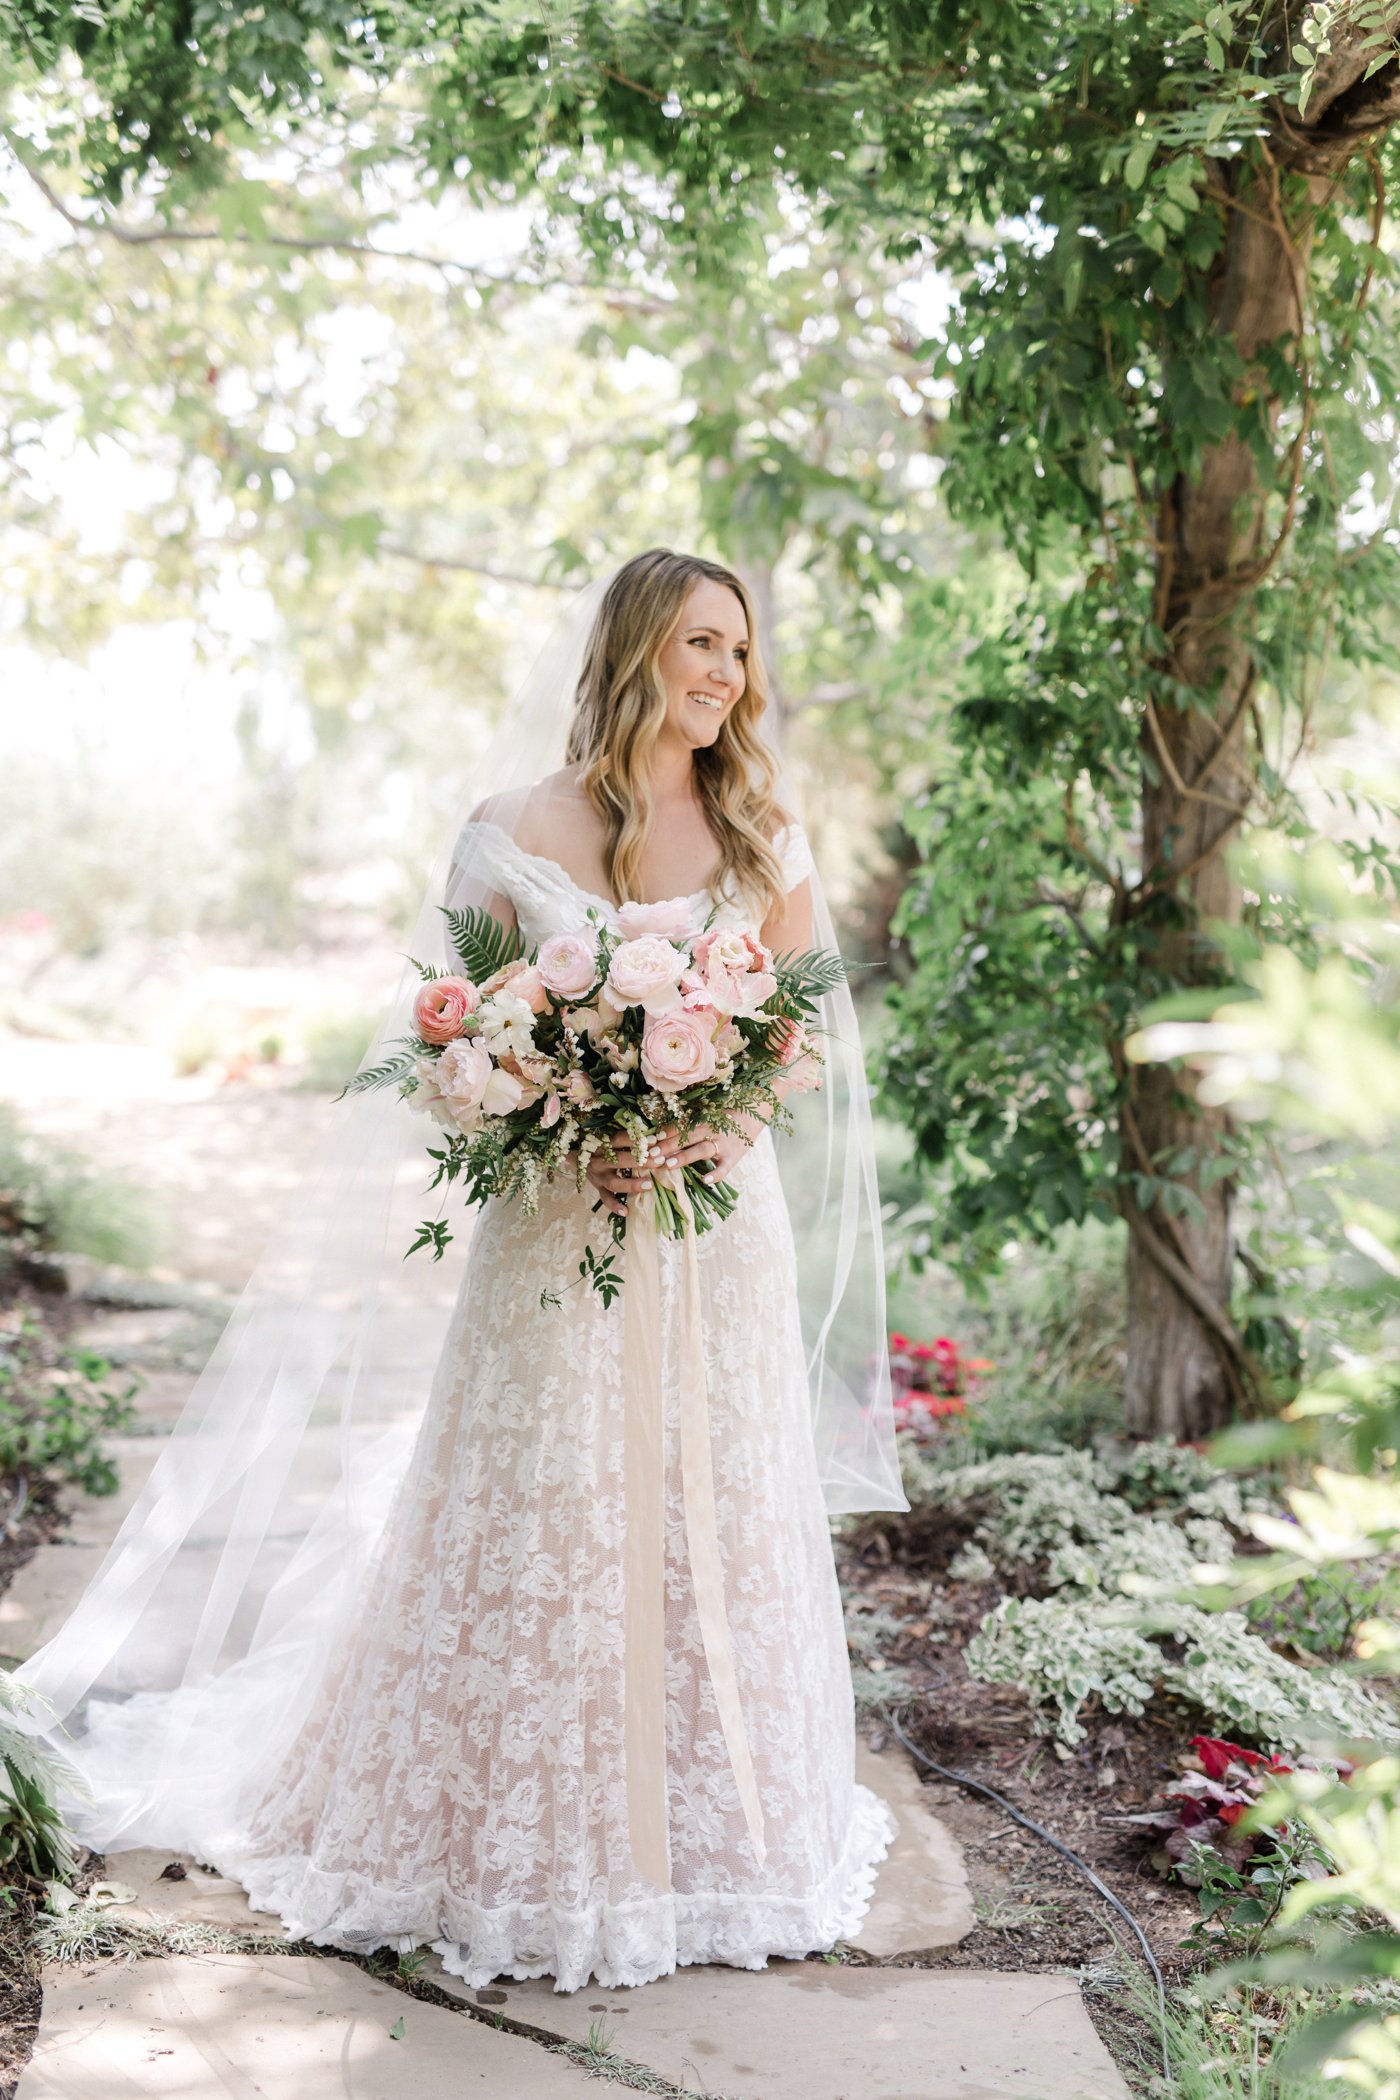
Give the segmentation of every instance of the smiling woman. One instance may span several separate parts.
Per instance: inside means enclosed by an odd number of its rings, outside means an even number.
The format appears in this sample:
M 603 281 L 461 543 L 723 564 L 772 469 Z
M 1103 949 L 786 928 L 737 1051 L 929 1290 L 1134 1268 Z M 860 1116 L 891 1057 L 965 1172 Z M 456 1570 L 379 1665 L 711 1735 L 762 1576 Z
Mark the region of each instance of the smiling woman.
M 823 1165 L 795 1231 L 771 1129 L 691 1124 L 678 1159 L 713 1161 L 738 1199 L 705 1233 L 664 1239 L 631 1215 L 622 1303 L 558 1288 L 615 1243 L 607 1214 L 666 1172 L 621 1145 L 581 1189 L 567 1173 L 539 1185 L 537 1208 L 489 1196 L 464 1240 L 468 1260 L 424 1391 L 404 1367 L 425 1323 L 395 1321 L 388 1295 L 403 1266 L 392 1193 L 415 1181 L 412 1123 L 392 1088 L 347 1103 L 346 1173 L 297 1198 L 290 1271 L 276 1248 L 86 1598 L 26 1673 L 92 1791 L 74 1818 L 88 1842 L 173 1844 L 223 1868 L 302 1937 L 356 1951 L 429 1942 L 468 1981 L 551 1974 L 559 1988 L 644 1982 L 690 1961 L 750 1966 L 826 1948 L 857 1930 L 893 1827 L 887 1808 L 854 1778 L 854 1712 L 827 1511 L 902 1507 L 884 1340 L 879 1204 L 855 1010 L 840 979 L 817 1001 L 826 1080 L 811 1152 Z M 703 916 L 716 942 L 787 949 L 835 944 L 805 833 L 777 802 L 778 765 L 761 727 L 767 688 L 742 580 L 718 564 L 656 548 L 590 590 L 511 721 L 494 794 L 460 828 L 446 881 L 436 876 L 412 946 L 426 957 L 441 914 L 488 910 L 533 950 L 665 903 Z M 716 1042 L 729 1023 L 714 983 L 677 981 L 686 1026 Z M 404 982 L 365 1065 L 375 1069 L 410 1024 L 423 987 Z M 635 1064 L 618 1077 L 656 1130 L 672 1110 Z M 490 998 L 486 967 L 472 969 L 463 1017 Z M 534 1058 L 545 1054 L 524 999 L 517 1018 Z

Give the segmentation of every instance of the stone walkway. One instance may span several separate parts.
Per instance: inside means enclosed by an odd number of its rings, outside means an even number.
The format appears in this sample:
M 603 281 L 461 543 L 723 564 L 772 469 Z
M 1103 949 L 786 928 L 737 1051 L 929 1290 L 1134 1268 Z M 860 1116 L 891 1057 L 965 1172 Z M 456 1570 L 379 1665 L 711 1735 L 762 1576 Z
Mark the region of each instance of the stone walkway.
M 1006 1973 L 912 1966 L 909 1959 L 955 1945 L 973 1929 L 973 1907 L 958 1843 L 933 1814 L 915 1769 L 895 1746 L 876 1756 L 862 1743 L 859 1776 L 894 1806 L 900 1829 L 858 1943 L 864 1963 L 775 1962 L 762 1973 L 698 1966 L 639 1989 L 554 1993 L 549 1980 L 470 1989 L 425 1955 L 415 1969 L 440 2002 L 415 1997 L 337 1956 L 269 1951 L 267 1942 L 285 1937 L 279 1920 L 252 1913 L 241 1889 L 190 1860 L 151 1850 L 109 1854 L 105 1873 L 126 1892 L 103 1916 L 262 1937 L 260 1949 L 121 1955 L 45 1969 L 42 2026 L 16 2100 L 125 2100 L 144 2095 L 216 2100 L 451 2100 L 470 2095 L 542 2100 L 606 2089 L 750 2100 L 1126 2100 L 1126 2089 L 1086 2015 L 1076 1978 L 1059 1972 Z M 81 1593 L 154 1460 L 188 1389 L 189 1331 L 200 1310 L 187 1290 L 175 1308 L 102 1306 L 78 1339 L 149 1367 L 138 1433 L 113 1445 L 122 1485 L 115 1498 L 79 1498 L 71 1530 L 24 1566 L 0 1601 L 0 1653 L 21 1660 L 57 1626 Z M 239 1282 L 236 1254 L 205 1270 L 225 1291 Z

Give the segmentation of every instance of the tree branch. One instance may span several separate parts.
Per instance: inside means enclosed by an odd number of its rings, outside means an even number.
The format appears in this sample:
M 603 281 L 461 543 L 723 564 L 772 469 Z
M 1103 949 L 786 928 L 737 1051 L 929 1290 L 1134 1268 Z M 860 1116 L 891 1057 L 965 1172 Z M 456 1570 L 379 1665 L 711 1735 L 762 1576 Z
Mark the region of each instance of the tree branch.
M 325 252 L 344 253 L 358 259 L 420 265 L 434 269 L 443 276 L 491 288 L 510 287 L 529 292 L 560 288 L 583 292 L 593 291 L 610 310 L 670 315 L 671 303 L 648 296 L 624 296 L 617 290 L 598 293 L 586 280 L 567 277 L 539 278 L 487 270 L 452 259 L 415 250 L 387 249 L 348 236 L 226 233 L 220 229 L 160 226 L 133 227 L 112 216 L 91 218 L 74 211 L 31 160 L 11 128 L 0 126 L 0 132 L 17 162 L 46 201 L 76 233 L 105 237 L 129 248 L 221 244 L 231 247 L 272 248 L 308 253 Z
M 539 589 L 573 591 L 583 587 L 568 580 L 529 575 L 488 565 L 465 557 L 434 554 L 382 538 L 377 543 L 376 552 L 414 562 L 422 566 L 478 575 L 492 579 Z

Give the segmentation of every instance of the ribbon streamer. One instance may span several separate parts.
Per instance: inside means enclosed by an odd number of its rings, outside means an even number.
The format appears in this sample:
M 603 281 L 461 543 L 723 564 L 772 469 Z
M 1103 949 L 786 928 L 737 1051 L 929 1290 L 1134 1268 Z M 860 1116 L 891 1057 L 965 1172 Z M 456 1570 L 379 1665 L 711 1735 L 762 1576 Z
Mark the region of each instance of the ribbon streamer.
M 670 1891 L 665 1740 L 665 1652 L 664 1465 L 659 1244 L 654 1205 L 640 1201 L 628 1219 L 624 1330 L 625 1610 L 625 1743 L 630 1850 L 639 1873 L 662 1889 Z M 725 1603 L 714 1484 L 707 1385 L 702 1341 L 700 1287 L 694 1218 L 683 1175 L 665 1174 L 685 1221 L 678 1335 L 680 1454 L 687 1544 L 705 1658 L 750 1840 L 760 1866 L 766 1858 L 762 1810 L 743 1719 Z

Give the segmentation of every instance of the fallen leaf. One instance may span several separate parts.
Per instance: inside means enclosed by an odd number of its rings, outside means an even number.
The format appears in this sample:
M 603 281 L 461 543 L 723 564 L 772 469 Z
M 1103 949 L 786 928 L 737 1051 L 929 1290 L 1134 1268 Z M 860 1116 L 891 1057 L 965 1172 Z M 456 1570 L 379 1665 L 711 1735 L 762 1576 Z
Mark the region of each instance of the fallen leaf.
M 402 2039 L 404 2034 L 404 2019 L 401 2014 L 388 2031 L 389 2038 L 396 2040 Z

